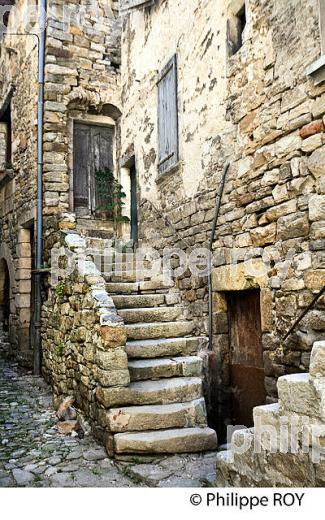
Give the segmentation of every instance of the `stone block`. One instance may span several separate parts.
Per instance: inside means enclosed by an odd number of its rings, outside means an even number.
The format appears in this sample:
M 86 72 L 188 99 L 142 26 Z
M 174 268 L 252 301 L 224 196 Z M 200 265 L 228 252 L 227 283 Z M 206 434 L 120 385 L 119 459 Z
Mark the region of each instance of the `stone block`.
M 325 94 L 324 94 L 321 96 L 316 98 L 312 108 L 312 113 L 314 118 L 318 117 L 323 116 L 323 115 L 325 111 Z M 316 123 L 318 123 L 318 121 L 313 122 Z
M 254 247 L 260 247 L 274 243 L 276 239 L 276 223 L 271 223 L 271 224 L 264 226 L 256 228 L 251 231 L 251 235 L 252 241 Z
M 219 267 L 213 270 L 212 276 L 213 282 L 213 290 L 222 292 L 224 291 L 243 290 L 261 287 L 266 287 L 268 283 L 267 270 L 261 258 L 255 258 L 248 261 Z
M 104 351 L 97 349 L 95 356 L 95 363 L 102 369 L 107 371 L 122 370 L 126 369 L 128 365 L 127 356 L 125 350 L 122 348 L 115 348 L 115 349 Z
M 308 124 L 301 128 L 299 133 L 302 138 L 305 139 L 318 133 L 324 131 L 324 127 L 323 122 L 321 119 L 319 119 Z
M 305 284 L 307 289 L 314 291 L 320 290 L 325 284 L 325 272 L 322 268 L 318 270 L 313 270 L 309 271 L 304 274 L 304 278 Z
M 103 343 L 106 348 L 114 348 L 126 345 L 127 336 L 126 329 L 123 323 L 122 325 L 110 326 L 109 325 L 101 326 L 100 331 Z
M 309 223 L 308 219 L 307 214 L 301 212 L 291 215 L 283 216 L 278 219 L 277 228 L 277 240 L 286 240 L 299 237 L 307 236 L 309 232 Z
M 303 142 L 301 148 L 303 152 L 308 153 L 312 152 L 323 145 L 322 134 L 315 134 L 310 137 L 306 138 Z
M 280 408 L 282 414 L 289 411 L 308 416 L 321 417 L 322 413 L 321 402 L 309 374 L 303 373 L 301 374 L 294 374 L 282 376 L 279 378 L 277 383 Z
M 106 420 L 110 430 L 114 432 L 120 433 L 128 431 L 155 430 L 159 429 L 192 427 L 200 425 L 206 426 L 205 406 L 204 399 L 200 399 L 187 403 L 180 403 L 165 405 L 137 406 L 122 408 L 112 409 L 107 412 Z
M 319 341 L 314 343 L 313 348 L 311 354 L 310 363 L 310 367 L 309 371 L 311 376 L 318 377 L 325 377 L 325 341 Z
M 130 376 L 129 371 L 127 368 L 123 370 L 103 370 L 99 368 L 95 367 L 94 370 L 94 375 L 96 380 L 100 385 L 104 387 L 127 386 L 130 382 Z
M 297 207 L 297 203 L 295 199 L 292 199 L 282 204 L 274 206 L 266 211 L 265 216 L 266 220 L 269 222 L 275 221 L 279 219 L 279 218 L 290 214 L 296 212 Z
M 307 165 L 309 170 L 314 176 L 316 178 L 318 178 L 324 175 L 325 175 L 325 146 L 322 147 L 317 149 L 311 154 L 311 155 L 308 159 Z
M 316 221 L 325 220 L 325 195 L 314 195 L 310 197 L 309 202 L 309 219 L 312 221 Z
M 215 431 L 209 428 L 183 428 L 179 429 L 173 429 L 154 432 L 128 433 L 122 433 L 116 434 L 114 438 L 115 444 L 115 449 L 117 453 L 180 453 L 192 452 L 211 451 L 215 449 L 217 445 L 217 439 Z

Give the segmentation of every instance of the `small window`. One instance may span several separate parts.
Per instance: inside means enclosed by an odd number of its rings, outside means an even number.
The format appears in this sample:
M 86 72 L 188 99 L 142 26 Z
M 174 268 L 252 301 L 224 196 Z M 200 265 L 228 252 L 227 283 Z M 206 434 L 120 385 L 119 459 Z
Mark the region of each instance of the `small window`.
M 241 7 L 236 13 L 232 15 L 228 21 L 228 51 L 230 56 L 236 54 L 243 45 L 243 37 L 247 22 L 246 15 L 246 2 Z
M 1 6 L 0 15 L 0 38 L 4 32 L 5 33 L 7 29 L 10 12 L 12 8 L 15 4 L 15 0 L 7 0 L 3 1 L 0 1 L 0 8 Z
M 164 68 L 161 73 L 158 82 L 158 125 L 159 147 L 159 173 L 164 173 L 169 170 L 178 163 L 179 158 L 178 141 L 178 111 L 177 88 L 177 60 L 175 55 Z
M 1 164 L 0 165 L 1 169 L 12 169 L 12 161 L 11 124 L 11 113 L 10 102 L 7 107 L 3 109 L 2 114 L 0 114 L 0 160 Z
M 151 6 L 154 2 L 154 0 L 120 0 L 120 8 L 121 12 L 126 12 L 134 9 L 146 7 Z

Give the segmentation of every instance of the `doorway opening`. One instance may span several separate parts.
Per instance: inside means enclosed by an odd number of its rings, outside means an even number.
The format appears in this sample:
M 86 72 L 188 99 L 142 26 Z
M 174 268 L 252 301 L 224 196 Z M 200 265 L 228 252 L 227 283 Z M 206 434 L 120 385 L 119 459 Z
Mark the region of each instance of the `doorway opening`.
M 10 278 L 9 271 L 7 263 L 4 259 L 1 259 L 0 264 L 0 326 L 2 325 L 3 332 L 9 333 L 10 319 Z
M 103 218 L 99 209 L 101 202 L 101 198 L 96 183 L 96 172 L 108 170 L 112 173 L 114 168 L 113 152 L 114 146 L 114 127 L 75 122 L 73 132 L 73 186 L 74 208 L 77 217 Z
M 231 413 L 232 425 L 253 426 L 253 407 L 265 404 L 266 394 L 264 382 L 264 370 L 262 340 L 260 290 L 247 290 L 243 291 L 229 292 L 227 296 L 228 302 L 230 354 Z
M 134 162 L 130 169 L 131 194 L 131 239 L 133 242 L 134 246 L 136 246 L 138 239 L 138 213 L 137 190 L 138 190 L 137 183 L 137 174 L 135 164 Z

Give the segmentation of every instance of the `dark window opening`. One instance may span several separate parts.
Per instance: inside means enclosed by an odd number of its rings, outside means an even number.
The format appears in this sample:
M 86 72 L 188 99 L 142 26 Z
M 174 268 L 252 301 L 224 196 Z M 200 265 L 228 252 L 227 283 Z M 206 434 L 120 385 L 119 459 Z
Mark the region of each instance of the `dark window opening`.
M 0 325 L 5 332 L 9 332 L 10 316 L 10 278 L 9 271 L 7 263 L 4 259 L 1 259 L 0 264 Z
M 4 152 L 5 168 L 8 169 L 12 167 L 12 138 L 11 111 L 10 102 L 0 118 L 0 126 L 2 123 L 2 128 L 4 132 L 4 142 L 5 150 Z
M 241 9 L 232 18 L 228 20 L 228 47 L 230 56 L 236 54 L 240 49 L 243 45 L 243 34 L 247 23 L 246 12 L 246 4 L 244 3 Z
M 0 20 L 0 36 L 5 32 L 8 25 L 9 18 L 11 9 L 15 4 L 15 0 L 0 0 L 1 11 Z

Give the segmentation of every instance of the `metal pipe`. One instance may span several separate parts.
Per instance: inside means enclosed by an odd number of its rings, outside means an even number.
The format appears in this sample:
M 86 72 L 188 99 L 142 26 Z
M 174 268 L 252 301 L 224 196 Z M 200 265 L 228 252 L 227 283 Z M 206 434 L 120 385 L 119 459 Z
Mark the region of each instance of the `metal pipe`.
M 34 373 L 38 376 L 41 372 L 41 308 L 42 304 L 41 299 L 41 273 L 39 272 L 43 266 L 43 129 L 44 123 L 43 119 L 44 105 L 44 79 L 45 57 L 47 0 L 40 0 L 39 7 L 39 41 L 38 64 L 38 103 L 37 126 L 37 211 L 36 234 L 36 261 L 35 288 L 35 322 L 34 365 Z
M 213 254 L 213 244 L 215 237 L 215 233 L 220 211 L 221 203 L 227 174 L 231 163 L 227 163 L 224 168 L 219 189 L 219 190 L 216 196 L 216 205 L 209 246 L 210 258 L 210 266 L 208 274 L 208 327 L 209 341 L 208 348 L 211 352 L 212 348 L 213 326 L 213 305 L 212 282 Z
M 311 302 L 306 308 L 296 321 L 294 323 L 286 334 L 283 338 L 284 342 L 291 334 L 298 325 L 306 315 L 313 307 L 321 296 L 322 296 L 325 291 L 325 285 L 316 295 Z

